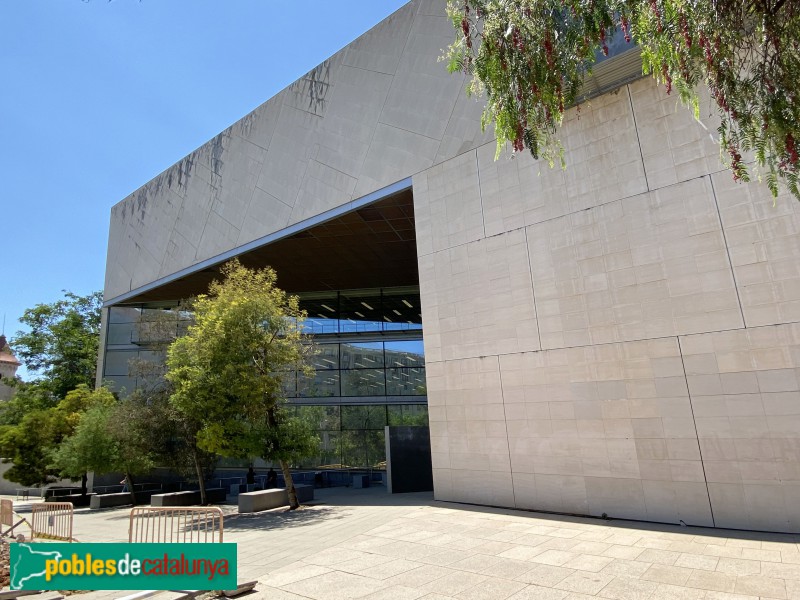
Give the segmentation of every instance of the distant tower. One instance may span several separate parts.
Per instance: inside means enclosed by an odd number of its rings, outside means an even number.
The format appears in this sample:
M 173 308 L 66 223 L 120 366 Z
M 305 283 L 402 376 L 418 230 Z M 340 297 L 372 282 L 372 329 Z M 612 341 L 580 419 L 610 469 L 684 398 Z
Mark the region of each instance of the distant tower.
M 16 358 L 8 345 L 5 335 L 0 334 L 0 400 L 8 400 L 13 394 L 13 389 L 6 385 L 3 380 L 6 379 L 13 379 L 18 368 L 21 364 Z

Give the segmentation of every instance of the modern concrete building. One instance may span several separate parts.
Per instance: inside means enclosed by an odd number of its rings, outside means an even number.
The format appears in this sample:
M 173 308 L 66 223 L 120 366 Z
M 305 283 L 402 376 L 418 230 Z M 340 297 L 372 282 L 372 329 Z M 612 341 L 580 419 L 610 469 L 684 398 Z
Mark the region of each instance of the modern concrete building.
M 136 345 L 135 322 L 144 311 L 204 290 L 222 262 L 236 256 L 246 265 L 273 265 L 284 288 L 302 294 L 320 342 L 331 342 L 313 379 L 289 384 L 296 403 L 324 407 L 329 437 L 361 439 L 366 464 L 374 461 L 382 426 L 403 414 L 429 415 L 436 498 L 461 502 L 722 527 L 800 532 L 800 205 L 788 195 L 773 201 L 763 184 L 737 184 L 719 162 L 713 118 L 698 122 L 649 78 L 640 78 L 634 49 L 599 65 L 587 88 L 597 95 L 579 113 L 569 110 L 561 133 L 568 169 L 554 171 L 524 155 L 495 157 L 495 141 L 478 126 L 482 104 L 465 96 L 465 76 L 448 74 L 437 58 L 454 36 L 441 0 L 413 1 L 111 209 L 101 373 L 128 388 L 127 359 L 149 351 Z M 319 461 L 353 464 L 341 442 Z

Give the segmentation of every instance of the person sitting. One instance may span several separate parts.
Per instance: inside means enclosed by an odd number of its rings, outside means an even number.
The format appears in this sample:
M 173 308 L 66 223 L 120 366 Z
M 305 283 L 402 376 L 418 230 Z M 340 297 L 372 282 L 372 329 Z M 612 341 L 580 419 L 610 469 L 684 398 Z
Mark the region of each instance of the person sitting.
M 267 475 L 266 481 L 266 485 L 267 489 L 277 487 L 277 474 L 272 466 Z

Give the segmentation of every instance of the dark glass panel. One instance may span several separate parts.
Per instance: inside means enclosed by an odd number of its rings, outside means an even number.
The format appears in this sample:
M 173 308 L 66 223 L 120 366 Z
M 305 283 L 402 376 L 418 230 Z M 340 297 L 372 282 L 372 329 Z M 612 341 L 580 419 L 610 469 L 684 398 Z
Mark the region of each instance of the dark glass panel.
M 379 290 L 362 292 L 342 292 L 340 296 L 340 314 L 341 324 L 340 328 L 342 333 L 373 332 L 382 330 L 381 299 Z
M 420 367 L 414 367 L 412 368 L 390 368 L 386 370 L 387 396 L 399 395 L 403 396 L 410 395 L 427 395 L 425 375 L 425 369 Z
M 298 374 L 298 395 L 301 397 L 330 397 L 339 395 L 339 373 L 336 371 L 316 371 L 313 375 L 308 375 L 301 373 Z
M 117 306 L 109 308 L 109 323 L 131 323 L 139 321 L 140 312 L 140 308 L 127 306 Z
M 129 360 L 138 358 L 138 351 L 109 351 L 106 353 L 104 367 L 104 376 L 128 376 L 130 371 Z
M 409 367 L 424 366 L 425 364 L 423 341 L 421 340 L 397 341 L 385 342 L 385 353 L 386 365 L 389 367 Z
M 342 430 L 373 429 L 383 429 L 386 424 L 386 404 L 379 405 L 365 405 L 341 406 L 341 416 Z
M 339 332 L 338 313 L 338 302 L 336 293 L 325 293 L 327 294 L 312 295 L 301 298 L 299 307 L 307 312 L 307 318 L 303 325 L 303 330 L 307 333 L 316 335 L 327 334 L 334 334 Z
M 335 369 L 339 369 L 339 344 L 315 344 L 315 354 L 310 358 L 310 365 L 314 368 L 320 370 Z
M 390 426 L 428 426 L 428 412 L 427 405 L 423 404 L 412 404 L 410 405 L 389 405 L 388 408 L 389 417 L 388 418 Z
M 341 371 L 342 386 L 342 396 L 381 396 L 385 395 L 385 390 L 384 371 L 381 369 L 358 369 L 354 370 L 345 370 Z
M 341 356 L 340 367 L 343 369 L 363 369 L 361 368 L 373 369 L 380 368 L 384 366 L 383 342 L 364 342 L 362 343 L 352 342 L 341 344 Z
M 134 323 L 109 323 L 107 327 L 107 345 L 131 345 L 134 333 Z
M 404 290 L 386 290 L 383 295 L 383 301 L 382 305 L 383 311 L 384 330 L 393 331 L 418 330 L 422 328 L 421 319 L 421 313 L 419 292 L 416 290 L 412 292 Z
M 383 430 L 354 430 L 341 432 L 340 439 L 341 456 L 343 465 L 362 468 L 385 468 L 385 439 Z
M 107 376 L 103 378 L 103 380 L 111 390 L 123 396 L 131 393 L 136 387 L 136 379 L 131 377 L 123 376 Z
M 293 372 L 287 372 L 283 374 L 282 383 L 282 389 L 286 398 L 294 398 L 298 396 L 297 386 L 298 386 L 297 382 L 298 376 L 297 372 L 291 371 Z

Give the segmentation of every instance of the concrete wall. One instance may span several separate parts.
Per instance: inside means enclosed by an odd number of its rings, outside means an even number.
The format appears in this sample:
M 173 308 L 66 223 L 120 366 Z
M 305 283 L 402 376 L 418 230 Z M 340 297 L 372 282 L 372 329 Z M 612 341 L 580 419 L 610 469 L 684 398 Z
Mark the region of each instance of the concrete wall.
M 492 132 L 480 132 L 482 104 L 465 96 L 465 76 L 449 74 L 437 58 L 454 37 L 442 0 L 414 0 L 223 132 L 112 208 L 105 285 L 106 301 L 247 243 L 364 196 L 492 139 Z
M 494 161 L 494 143 L 489 143 L 426 170 L 413 177 L 428 381 L 435 492 L 437 499 L 671 522 L 800 532 L 800 205 L 787 195 L 774 202 L 762 184 L 738 185 L 719 163 L 713 120 L 700 124 L 649 79 L 636 82 L 568 114 L 562 134 L 568 169 L 554 171 L 524 155 Z

